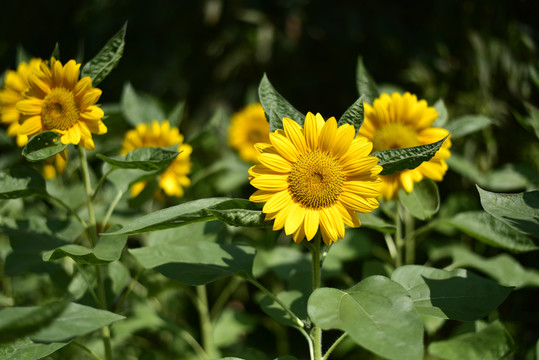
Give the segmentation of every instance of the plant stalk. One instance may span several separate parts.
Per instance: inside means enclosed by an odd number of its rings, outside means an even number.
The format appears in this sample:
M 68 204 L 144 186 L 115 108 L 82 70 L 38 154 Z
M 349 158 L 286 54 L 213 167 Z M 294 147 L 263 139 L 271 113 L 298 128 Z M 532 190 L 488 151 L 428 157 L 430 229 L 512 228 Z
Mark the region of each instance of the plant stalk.
M 321 285 L 321 275 L 320 277 L 321 269 L 320 257 L 321 241 L 321 236 L 319 231 L 314 238 L 312 246 L 310 247 L 312 258 L 312 268 L 313 292 L 318 289 Z M 313 339 L 314 353 L 314 360 L 322 360 L 322 330 L 319 326 L 315 325 L 312 330 L 311 335 Z
M 204 285 L 196 286 L 197 300 L 196 304 L 199 315 L 201 329 L 202 345 L 205 352 L 211 360 L 217 357 L 213 340 L 212 327 L 208 306 L 206 286 Z
M 403 236 L 402 231 L 402 222 L 401 220 L 402 206 L 399 201 L 397 205 L 397 211 L 395 215 L 395 222 L 396 230 L 395 237 L 396 253 L 395 264 L 395 268 L 400 268 L 403 264 L 403 259 L 404 245 L 405 245 Z

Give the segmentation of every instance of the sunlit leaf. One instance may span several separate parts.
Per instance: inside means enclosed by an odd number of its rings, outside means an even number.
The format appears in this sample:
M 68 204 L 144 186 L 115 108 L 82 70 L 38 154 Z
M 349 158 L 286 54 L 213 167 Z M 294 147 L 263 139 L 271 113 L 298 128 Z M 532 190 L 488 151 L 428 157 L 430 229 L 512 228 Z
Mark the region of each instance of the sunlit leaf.
M 20 167 L 4 170 L 0 170 L 0 199 L 12 199 L 34 195 L 38 194 L 42 194 L 46 192 L 44 178 L 35 170 L 28 167 Z
M 374 152 L 371 155 L 379 158 L 378 165 L 384 166 L 381 175 L 391 175 L 397 172 L 409 169 L 414 169 L 422 163 L 431 159 L 441 147 L 447 136 L 441 140 L 431 144 L 424 145 L 408 148 L 386 150 Z
M 137 93 L 130 83 L 126 83 L 124 86 L 121 99 L 121 106 L 122 112 L 127 121 L 133 126 L 137 126 L 139 124 L 149 124 L 154 120 L 161 121 L 165 119 L 165 115 L 157 101 L 148 95 Z
M 266 114 L 270 116 L 270 131 L 272 132 L 278 129 L 282 129 L 282 119 L 285 117 L 292 119 L 302 126 L 304 122 L 305 116 L 291 105 L 286 99 L 275 90 L 265 73 L 259 85 L 259 98 Z
M 153 269 L 170 278 L 189 285 L 202 285 L 226 277 L 241 273 L 247 275 L 251 274 L 252 265 L 255 253 L 255 249 L 251 247 L 227 244 L 219 244 L 207 242 L 201 242 L 190 245 L 180 245 L 164 244 L 128 250 L 145 269 Z
M 216 347 L 228 347 L 236 344 L 255 328 L 257 323 L 258 318 L 244 310 L 229 308 L 225 308 L 212 325 L 214 343 Z
M 497 320 L 475 333 L 466 333 L 447 340 L 432 342 L 428 348 L 429 353 L 438 358 L 445 360 L 494 360 L 503 359 L 510 355 L 516 345 L 508 332 L 500 322 Z
M 487 213 L 482 211 L 468 211 L 457 215 L 449 220 L 448 223 L 474 238 L 492 246 L 501 248 L 515 253 L 519 253 L 537 250 L 539 247 L 528 237 L 515 230 L 511 227 L 491 216 Z
M 417 265 L 407 265 L 398 268 L 393 272 L 391 279 L 402 285 L 409 293 L 419 314 L 454 320 L 467 321 L 477 320 L 487 315 L 497 308 L 511 292 L 513 288 L 502 286 L 491 280 L 482 278 L 464 269 L 449 271 Z
M 539 237 L 539 191 L 533 191 L 515 194 L 507 194 L 490 192 L 477 187 L 479 192 L 483 208 L 491 215 L 515 229 L 526 234 Z
M 35 135 L 27 142 L 22 151 L 22 155 L 29 161 L 35 162 L 49 158 L 63 151 L 67 148 L 68 144 L 62 144 L 60 140 L 60 134 L 53 131 L 46 131 Z
M 168 115 L 167 120 L 168 118 L 171 127 L 179 127 L 183 118 L 184 113 L 185 109 L 185 103 L 186 102 L 182 101 L 177 103 Z
M 456 139 L 473 133 L 478 131 L 492 124 L 492 120 L 485 116 L 481 115 L 466 115 L 453 119 L 444 126 L 451 134 L 452 139 Z
M 425 178 L 420 182 L 415 184 L 412 192 L 408 193 L 402 189 L 399 192 L 399 200 L 413 217 L 421 220 L 425 220 L 429 219 L 438 212 L 440 205 L 440 198 L 437 185 L 432 180 Z
M 434 107 L 439 116 L 438 117 L 435 121 L 433 125 L 435 127 L 442 127 L 447 123 L 448 119 L 448 112 L 444 102 L 443 99 L 439 99 L 434 105 Z
M 355 133 L 357 134 L 363 123 L 364 119 L 364 108 L 363 104 L 366 98 L 362 95 L 351 105 L 341 117 L 338 122 L 338 125 L 347 124 L 353 125 L 355 129 Z
M 49 355 L 60 349 L 68 344 L 67 342 L 61 343 L 48 343 L 50 344 L 35 343 L 26 337 L 13 342 L 5 344 L 0 344 L 0 358 L 6 360 L 36 360 L 45 358 Z
M 364 96 L 364 101 L 369 104 L 372 105 L 375 98 L 378 98 L 380 95 L 376 84 L 364 65 L 361 55 L 358 59 L 356 70 L 356 84 L 358 92 L 360 96 Z
M 127 21 L 118 33 L 117 33 L 111 38 L 94 58 L 84 65 L 81 71 L 81 77 L 89 76 L 92 80 L 92 85 L 95 87 L 116 67 L 123 54 L 125 43 L 125 38 L 127 26 Z
M 357 213 L 358 216 L 361 222 L 361 227 L 371 228 L 384 233 L 394 233 L 396 229 L 394 224 L 389 223 L 371 213 Z
M 371 276 L 348 290 L 344 291 L 332 288 L 322 288 L 313 292 L 308 302 L 308 312 L 313 322 L 325 330 L 330 329 L 338 329 L 347 332 L 354 341 L 361 346 L 385 358 L 419 360 L 423 359 L 423 324 L 413 305 L 412 301 L 404 288 L 397 283 L 383 276 Z
M 177 156 L 179 152 L 158 148 L 147 147 L 143 148 L 138 148 L 131 151 L 123 157 L 113 158 L 101 154 L 97 154 L 97 157 L 110 164 L 119 168 L 128 169 L 139 169 L 145 171 L 159 171 L 167 168 Z

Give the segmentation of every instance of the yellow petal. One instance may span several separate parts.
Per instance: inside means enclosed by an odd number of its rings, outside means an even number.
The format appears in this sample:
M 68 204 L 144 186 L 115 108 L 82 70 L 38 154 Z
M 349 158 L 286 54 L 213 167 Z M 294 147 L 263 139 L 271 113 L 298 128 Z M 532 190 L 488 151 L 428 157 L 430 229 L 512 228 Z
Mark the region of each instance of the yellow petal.
M 77 64 L 74 60 L 70 60 L 65 66 L 65 80 L 64 78 L 65 85 L 69 90 L 73 90 L 75 87 L 78 81 L 79 75 L 79 71 L 81 64 Z
M 270 133 L 269 136 L 271 142 L 279 154 L 284 158 L 292 162 L 297 161 L 299 154 L 297 150 L 292 143 L 284 136 L 277 133 Z
M 402 185 L 405 191 L 409 193 L 412 192 L 414 183 L 412 178 L 412 174 L 408 171 L 405 171 L 401 173 L 400 177 Z
M 318 230 L 320 222 L 319 215 L 319 211 L 317 210 L 310 210 L 310 209 L 306 211 L 304 225 L 304 229 L 305 235 L 308 241 L 310 241 L 316 234 Z
M 336 138 L 337 130 L 337 124 L 334 116 L 326 121 L 322 128 L 320 132 L 319 141 L 319 148 L 323 151 L 331 151 L 333 147 Z
M 308 148 L 313 151 L 318 148 L 318 135 L 317 122 L 316 118 L 313 114 L 309 112 L 306 116 L 305 120 L 304 129 L 304 134 Z
M 18 102 L 17 101 L 16 107 L 18 111 L 25 115 L 40 115 L 42 111 L 42 101 L 37 99 L 25 99 L 27 100 L 22 100 Z
M 263 208 L 263 213 L 271 213 L 279 211 L 284 207 L 292 205 L 292 200 L 288 191 L 289 190 L 284 190 L 274 194 L 266 203 Z
M 24 135 L 26 135 L 30 136 L 38 132 L 42 131 L 43 127 L 41 121 L 41 116 L 33 116 L 24 120 L 19 130 L 19 134 Z
M 263 153 L 258 156 L 259 162 L 264 165 L 273 170 L 280 173 L 290 173 L 292 167 L 292 163 L 280 156 L 280 155 L 268 153 Z
M 258 189 L 262 190 L 271 191 L 280 191 L 288 188 L 287 175 L 278 175 L 270 174 L 268 175 L 260 175 L 256 177 L 251 180 L 251 184 Z
M 355 135 L 355 129 L 352 125 L 347 124 L 340 126 L 337 130 L 335 142 L 331 151 L 336 158 L 339 158 L 344 155 L 348 151 L 353 140 Z
M 289 207 L 290 208 L 288 216 L 285 222 L 285 234 L 289 235 L 293 234 L 298 228 L 298 227 L 302 225 L 305 217 L 305 209 L 296 203 L 292 203 Z
M 343 187 L 343 191 L 353 193 L 359 196 L 366 197 L 379 197 L 382 185 L 382 178 L 378 178 L 374 181 L 348 181 L 344 183 Z
M 275 194 L 275 192 L 271 191 L 256 190 L 249 198 L 250 201 L 258 203 L 262 202 L 266 202 L 272 198 Z
M 301 126 L 293 120 L 285 117 L 283 120 L 283 125 L 286 137 L 288 138 L 300 154 L 305 153 L 307 149 L 307 145 L 305 140 L 305 136 L 303 135 Z

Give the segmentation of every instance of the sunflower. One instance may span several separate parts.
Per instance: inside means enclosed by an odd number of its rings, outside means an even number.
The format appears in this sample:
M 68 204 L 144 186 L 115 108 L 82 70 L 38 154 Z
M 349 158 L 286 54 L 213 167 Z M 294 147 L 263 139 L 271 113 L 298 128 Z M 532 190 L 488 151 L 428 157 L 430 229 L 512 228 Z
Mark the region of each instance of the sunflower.
M 260 103 L 255 103 L 247 106 L 233 115 L 229 129 L 228 141 L 230 146 L 239 152 L 240 157 L 247 162 L 256 163 L 258 154 L 254 147 L 255 143 L 269 142 L 269 133 L 270 129 L 269 124 L 266 120 L 264 110 Z
M 6 74 L 3 87 L 0 91 L 0 122 L 4 123 L 8 125 L 7 134 L 12 137 L 16 137 L 17 146 L 24 146 L 28 140 L 28 136 L 19 134 L 21 116 L 20 112 L 16 109 L 16 103 L 22 99 L 22 94 L 29 86 L 28 77 L 35 71 L 39 69 L 43 59 L 33 58 L 28 62 L 21 62 L 18 66 L 16 71 L 10 70 Z
M 163 121 L 161 124 L 155 120 L 150 124 L 140 124 L 134 129 L 128 131 L 125 136 L 122 145 L 122 154 L 126 154 L 134 149 L 146 147 L 164 147 L 177 146 L 177 151 L 180 153 L 163 173 L 160 174 L 158 183 L 160 188 L 168 195 L 180 197 L 184 195 L 183 187 L 190 186 L 190 181 L 187 176 L 190 172 L 191 167 L 190 156 L 192 149 L 190 145 L 182 143 L 184 138 L 180 133 L 177 127 L 171 127 L 168 120 Z M 138 195 L 144 188 L 146 183 L 140 182 L 133 185 L 131 189 L 132 196 Z
M 249 170 L 251 184 L 258 189 L 249 199 L 254 202 L 266 202 L 262 210 L 266 215 L 266 220 L 274 219 L 273 230 L 284 228 L 286 235 L 293 235 L 294 242 L 298 243 L 305 239 L 312 240 L 319 228 L 324 242 L 328 245 L 344 237 L 345 225 L 358 228 L 361 224 L 356 212 L 369 213 L 380 205 L 376 199 L 380 195 L 381 181 L 377 175 L 382 169 L 376 157 L 368 156 L 372 148 L 372 143 L 363 138 L 354 138 L 355 133 L 354 126 L 347 124 L 337 127 L 337 121 L 332 117 L 325 122 L 320 114 L 307 113 L 304 129 L 291 119 L 283 118 L 283 129 L 270 134 L 270 143 L 260 143 L 256 145 L 260 164 L 253 166 Z
M 357 136 L 373 142 L 373 151 L 406 148 L 433 143 L 442 139 L 450 133 L 446 129 L 431 127 L 438 115 L 434 108 L 428 106 L 425 100 L 418 101 L 416 96 L 407 92 L 402 95 L 394 92 L 391 96 L 384 94 L 374 100 L 373 105 L 365 104 L 365 120 Z M 409 193 L 413 190 L 413 185 L 426 177 L 436 181 L 441 181 L 448 167 L 445 161 L 450 155 L 451 140 L 448 138 L 437 152 L 434 157 L 412 170 L 407 170 L 390 175 L 382 176 L 383 185 L 382 190 L 382 197 L 387 200 L 398 197 L 398 190 L 403 189 Z
M 31 136 L 44 131 L 51 130 L 62 134 L 60 139 L 63 144 L 79 144 L 87 150 L 91 150 L 95 148 L 92 134 L 103 134 L 107 132 L 107 128 L 101 120 L 104 115 L 102 109 L 95 105 L 101 94 L 101 89 L 93 88 L 91 77 L 85 77 L 79 80 L 80 66 L 73 60 L 68 61 L 64 66 L 53 57 L 50 61 L 50 66 L 43 62 L 37 71 L 28 76 L 29 88 L 23 92 L 23 99 L 16 104 L 16 108 L 22 115 L 22 124 L 19 129 L 19 135 Z

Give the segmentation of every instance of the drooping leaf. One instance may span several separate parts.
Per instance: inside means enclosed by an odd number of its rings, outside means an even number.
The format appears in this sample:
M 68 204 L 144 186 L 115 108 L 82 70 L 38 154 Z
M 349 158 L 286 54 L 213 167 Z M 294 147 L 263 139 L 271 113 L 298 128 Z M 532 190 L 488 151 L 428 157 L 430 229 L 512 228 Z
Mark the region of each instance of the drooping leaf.
M 473 133 L 478 131 L 492 124 L 492 120 L 485 116 L 481 115 L 466 115 L 453 119 L 445 125 L 445 128 L 450 131 L 453 140 Z
M 120 230 L 103 235 L 134 234 L 182 226 L 197 222 L 209 221 L 219 219 L 222 221 L 230 221 L 231 225 L 240 226 L 254 226 L 260 219 L 250 210 L 244 211 L 249 205 L 247 201 L 243 199 L 219 198 L 209 198 L 196 200 L 153 212 L 137 219 L 133 221 Z
M 0 358 L 6 360 L 37 360 L 45 358 L 68 344 L 69 343 L 51 343 L 47 344 L 35 343 L 26 337 L 13 342 L 5 344 L 0 344 Z
M 293 290 L 291 291 L 284 291 L 277 294 L 277 298 L 296 316 L 300 319 L 307 319 L 307 298 L 299 291 Z M 264 295 L 260 298 L 259 302 L 261 309 L 269 316 L 276 321 L 286 326 L 297 327 L 298 325 L 295 321 L 279 304 L 269 297 Z
M 235 200 L 232 200 L 225 203 L 215 205 L 207 210 L 219 220 L 229 225 L 243 227 L 268 227 L 272 225 L 272 223 L 265 220 L 265 215 L 258 209 L 257 205 L 249 201 L 242 199 Z
M 101 310 L 90 307 L 74 303 L 70 303 L 60 316 L 56 317 L 50 324 L 30 337 L 33 341 L 44 342 L 60 342 L 67 341 L 78 336 L 84 335 L 99 329 L 114 322 L 124 319 L 125 317 L 105 310 Z
M 356 70 L 356 83 L 358 92 L 360 97 L 364 95 L 364 101 L 372 106 L 374 99 L 380 96 L 377 85 L 371 76 L 368 72 L 363 62 L 363 58 L 360 56 L 358 59 Z
M 146 148 L 138 148 L 131 151 L 123 157 L 113 158 L 101 154 L 97 154 L 97 157 L 110 164 L 119 168 L 128 169 L 139 169 L 145 171 L 160 171 L 167 168 L 177 156 L 179 152 L 167 150 L 160 148 L 144 147 Z
M 428 220 L 438 212 L 440 205 L 440 198 L 437 185 L 432 180 L 425 178 L 420 182 L 415 184 L 412 192 L 408 193 L 402 189 L 399 192 L 399 200 L 413 217 L 422 220 Z
M 469 211 L 458 214 L 454 217 L 448 220 L 448 223 L 453 226 L 472 237 L 494 247 L 498 247 L 515 253 L 519 253 L 537 250 L 539 247 L 535 245 L 532 239 L 515 230 L 511 227 L 493 217 L 487 213 L 482 211 Z
M 371 228 L 384 233 L 394 233 L 396 229 L 394 224 L 389 223 L 371 213 L 357 213 L 358 216 L 361 222 L 361 227 Z
M 338 122 L 338 126 L 341 126 L 343 124 L 348 124 L 353 125 L 355 129 L 355 133 L 357 134 L 363 123 L 364 119 L 364 107 L 363 102 L 364 104 L 366 97 L 362 95 L 349 107 L 341 117 Z
M 418 265 L 406 265 L 395 270 L 390 278 L 403 286 L 409 293 L 419 314 L 454 320 L 467 321 L 477 320 L 487 315 L 497 308 L 511 292 L 513 288 L 502 286 L 491 280 L 482 278 L 464 269 L 449 271 Z
M 447 123 L 448 119 L 448 112 L 444 102 L 441 98 L 434 104 L 434 107 L 439 116 L 438 117 L 435 121 L 433 125 L 435 127 L 442 127 Z
M 361 346 L 383 357 L 390 359 L 423 359 L 423 327 L 422 322 L 414 307 L 411 299 L 401 285 L 383 276 L 371 276 L 348 290 L 344 291 L 332 288 L 322 288 L 313 292 L 308 302 L 308 312 L 312 320 L 323 329 L 338 329 L 347 332 L 354 341 Z
M 285 117 L 292 119 L 302 126 L 304 122 L 305 116 L 291 105 L 286 99 L 275 90 L 265 74 L 264 74 L 258 89 L 260 101 L 264 109 L 266 114 L 270 116 L 270 132 L 274 132 L 277 128 L 282 129 L 282 119 Z
M 11 307 L 0 310 L 0 343 L 6 343 L 29 336 L 49 325 L 64 312 L 69 303 L 68 299 L 63 301 L 55 302 L 39 307 Z
M 92 80 L 92 85 L 95 87 L 117 66 L 123 54 L 125 43 L 125 38 L 127 26 L 127 21 L 120 30 L 111 38 L 94 58 L 84 65 L 81 71 L 81 77 L 89 76 Z
M 100 236 L 98 240 L 96 245 L 93 250 L 94 255 L 99 259 L 106 262 L 112 262 L 120 259 L 124 247 L 125 247 L 127 240 L 127 235 L 116 235 L 112 236 Z M 115 224 L 106 232 L 113 232 L 120 229 L 120 225 Z
M 533 191 L 515 194 L 507 194 L 490 192 L 477 187 L 480 195 L 482 207 L 492 216 L 524 234 L 539 237 L 539 191 Z
M 53 250 L 48 251 L 43 254 L 43 261 L 53 261 L 67 256 L 71 258 L 76 262 L 80 264 L 95 265 L 106 263 L 96 258 L 91 249 L 80 245 L 74 244 L 68 244 Z
M 422 163 L 431 159 L 441 147 L 443 143 L 447 138 L 447 136 L 441 140 L 431 144 L 416 146 L 416 147 L 378 151 L 370 154 L 379 158 L 378 165 L 384 166 L 381 175 L 390 175 L 403 170 L 414 169 Z
M 431 343 L 428 348 L 429 353 L 443 360 L 494 360 L 503 359 L 510 355 L 514 349 L 515 345 L 514 341 L 503 325 L 497 320 L 475 333 L 466 333 L 447 340 L 439 341 Z
M 0 170 L 0 199 L 13 199 L 46 193 L 44 178 L 35 170 L 28 167 L 20 167 L 18 168 L 13 168 L 5 170 Z
M 165 244 L 128 250 L 145 269 L 153 269 L 170 278 L 189 285 L 202 285 L 226 277 L 241 273 L 247 275 L 251 274 L 252 265 L 255 253 L 255 249 L 251 247 L 226 244 L 219 244 L 207 242 L 201 242 L 190 245 L 181 245 Z
M 33 162 L 43 160 L 51 157 L 65 150 L 68 145 L 61 143 L 60 138 L 61 134 L 53 131 L 46 131 L 32 136 L 25 146 L 23 147 L 22 154 L 27 160 Z
M 130 83 L 126 83 L 124 86 L 121 98 L 121 109 L 123 114 L 126 119 L 132 126 L 136 126 L 139 124 L 148 124 L 155 120 L 160 121 L 165 119 L 165 115 L 157 101 L 148 95 L 137 93 Z
M 531 268 L 525 268 L 516 260 L 508 254 L 504 253 L 490 258 L 485 258 L 476 254 L 464 246 L 455 245 L 446 247 L 432 249 L 429 253 L 429 257 L 433 262 L 444 258 L 451 257 L 452 261 L 451 268 L 471 268 L 479 271 L 489 276 L 497 281 L 500 285 L 517 287 L 532 286 L 539 287 L 539 271 Z

